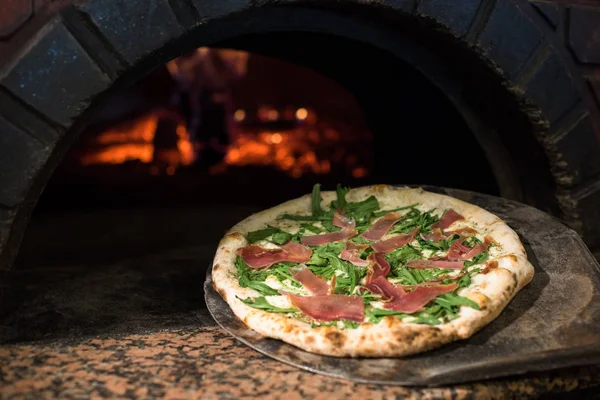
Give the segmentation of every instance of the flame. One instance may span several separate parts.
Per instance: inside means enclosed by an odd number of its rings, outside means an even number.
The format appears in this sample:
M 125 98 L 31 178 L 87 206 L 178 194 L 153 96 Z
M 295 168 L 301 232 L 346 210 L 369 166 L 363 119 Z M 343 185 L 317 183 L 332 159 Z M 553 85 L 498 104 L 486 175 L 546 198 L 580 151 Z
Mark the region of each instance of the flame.
M 228 166 L 236 166 L 240 167 L 253 165 L 260 166 L 271 166 L 283 171 L 291 177 L 298 178 L 307 173 L 323 175 L 331 172 L 332 161 L 336 160 L 331 156 L 334 152 L 342 156 L 337 165 L 344 162 L 351 166 L 356 164 L 357 160 L 356 156 L 347 153 L 340 132 L 332 128 L 321 129 L 305 126 L 299 126 L 293 129 L 277 132 L 262 131 L 258 132 L 240 132 L 233 143 L 229 147 L 222 164 L 211 168 L 211 173 L 217 174 L 226 172 Z M 354 177 L 360 178 L 368 175 L 369 171 L 364 167 L 356 167 L 351 170 Z M 265 106 L 262 111 L 265 115 L 269 109 Z M 307 111 L 307 115 L 301 115 L 305 119 L 310 115 Z
M 136 160 L 147 164 L 157 162 L 153 141 L 158 123 L 161 118 L 170 118 L 176 120 L 177 150 L 162 151 L 159 160 L 166 163 L 166 173 L 170 175 L 174 174 L 177 167 L 193 163 L 195 155 L 189 134 L 183 121 L 178 115 L 164 110 L 157 110 L 141 116 L 134 120 L 122 123 L 103 132 L 95 138 L 95 143 L 101 147 L 92 153 L 85 154 L 79 159 L 83 165 L 106 164 L 120 164 L 130 161 Z M 150 169 L 152 174 L 158 174 L 158 168 L 154 166 Z

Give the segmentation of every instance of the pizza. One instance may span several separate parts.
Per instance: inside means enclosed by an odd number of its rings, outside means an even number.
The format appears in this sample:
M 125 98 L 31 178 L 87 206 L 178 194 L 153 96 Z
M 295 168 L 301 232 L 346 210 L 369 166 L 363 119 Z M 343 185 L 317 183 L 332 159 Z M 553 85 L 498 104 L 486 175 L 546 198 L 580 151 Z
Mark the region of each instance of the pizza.
M 405 188 L 380 185 L 350 189 L 340 186 L 334 191 L 322 191 L 316 184 L 312 193 L 250 216 L 233 227 L 220 241 L 212 267 L 213 287 L 228 304 L 236 316 L 250 328 L 267 337 L 278 339 L 313 353 L 341 357 L 398 357 L 427 351 L 453 341 L 468 338 L 499 315 L 506 305 L 533 277 L 533 268 L 516 233 L 500 218 L 481 208 L 449 196 L 432 193 L 419 188 Z

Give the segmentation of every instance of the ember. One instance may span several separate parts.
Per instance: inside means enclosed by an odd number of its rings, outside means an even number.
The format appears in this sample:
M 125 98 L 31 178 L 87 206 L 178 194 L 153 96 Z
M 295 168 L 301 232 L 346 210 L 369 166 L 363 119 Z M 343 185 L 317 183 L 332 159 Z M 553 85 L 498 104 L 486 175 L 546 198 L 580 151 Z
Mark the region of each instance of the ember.
M 330 111 L 317 102 L 321 97 L 314 98 L 312 92 L 298 87 L 287 89 L 282 85 L 280 91 L 290 93 L 289 104 L 283 103 L 276 94 L 265 98 L 261 88 L 272 83 L 259 74 L 274 61 L 242 51 L 201 48 L 194 52 L 173 60 L 167 64 L 163 77 L 167 77 L 170 92 L 168 101 L 151 105 L 149 110 L 126 116 L 106 129 L 96 129 L 96 134 L 90 136 L 86 146 L 79 149 L 78 163 L 85 166 L 138 163 L 145 167 L 135 169 L 153 175 L 173 175 L 183 166 L 199 165 L 210 175 L 223 175 L 233 168 L 256 167 L 271 167 L 294 179 L 309 175 L 341 174 L 358 179 L 369 176 L 372 166 L 370 154 L 371 135 L 360 118 L 352 119 L 329 115 Z M 348 94 L 330 89 L 327 96 L 352 109 L 352 102 L 340 101 Z M 286 80 L 298 73 L 293 65 L 283 65 L 282 78 Z M 155 81 L 148 81 L 144 87 L 152 87 Z M 297 101 L 292 94 L 296 91 L 301 96 Z M 311 98 L 317 107 L 310 107 Z M 312 72 L 301 72 L 311 77 Z
M 80 161 L 82 165 L 103 164 L 119 164 L 135 160 L 145 163 L 164 163 L 167 172 L 173 171 L 181 165 L 190 165 L 194 161 L 195 156 L 189 135 L 182 119 L 174 113 L 163 110 L 159 110 L 142 116 L 135 120 L 122 123 L 102 133 L 95 138 L 95 142 L 98 146 L 94 151 L 82 155 Z M 157 128 L 162 121 L 169 121 L 175 128 L 172 133 L 176 144 L 174 148 L 159 152 L 155 147 Z

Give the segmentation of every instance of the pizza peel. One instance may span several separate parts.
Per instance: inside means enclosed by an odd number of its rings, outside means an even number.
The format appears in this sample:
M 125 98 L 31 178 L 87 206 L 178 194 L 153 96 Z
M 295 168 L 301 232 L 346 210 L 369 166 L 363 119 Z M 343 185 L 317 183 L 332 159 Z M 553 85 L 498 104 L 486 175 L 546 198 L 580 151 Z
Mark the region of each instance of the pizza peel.
M 517 232 L 527 251 L 529 261 L 534 265 L 535 275 L 532 282 L 518 293 L 497 318 L 469 339 L 446 345 L 437 350 L 402 358 L 339 358 L 314 354 L 277 340 L 266 338 L 246 327 L 233 313 L 227 304 L 213 289 L 210 267 L 205 284 L 205 298 L 208 310 L 217 323 L 227 332 L 246 345 L 274 359 L 312 372 L 362 383 L 415 386 L 433 386 L 459 383 L 600 362 L 600 266 L 575 232 L 560 221 L 532 207 L 496 197 L 460 190 L 423 186 L 425 190 L 452 196 L 484 208 L 503 219 Z

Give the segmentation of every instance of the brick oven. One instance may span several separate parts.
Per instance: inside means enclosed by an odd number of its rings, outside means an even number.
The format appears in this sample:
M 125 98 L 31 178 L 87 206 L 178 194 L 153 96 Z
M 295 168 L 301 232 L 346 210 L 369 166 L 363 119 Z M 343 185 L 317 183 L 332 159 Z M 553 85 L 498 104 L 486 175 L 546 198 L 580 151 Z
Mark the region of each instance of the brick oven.
M 436 149 L 435 142 L 456 132 L 444 131 L 443 123 L 435 124 L 437 110 L 444 110 L 442 102 L 450 102 L 472 136 L 456 137 L 458 141 L 478 143 L 491 169 L 500 195 L 529 203 L 563 218 L 579 231 L 593 251 L 600 245 L 597 202 L 599 198 L 598 85 L 598 12 L 591 1 L 577 0 L 571 4 L 542 1 L 486 1 L 308 2 L 208 2 L 198 1 L 118 2 L 94 0 L 90 1 L 9 2 L 4 18 L 0 52 L 3 61 L 0 96 L 3 138 L 0 248 L 3 268 L 10 268 L 30 213 L 52 172 L 97 108 L 110 100 L 112 94 L 178 55 L 206 45 L 251 51 L 310 67 L 344 86 L 355 97 L 374 136 L 377 177 L 381 181 L 398 181 L 395 144 L 402 135 L 431 135 L 431 149 Z M 397 119 L 419 112 L 420 128 L 413 121 Z M 418 96 L 420 86 L 428 94 L 435 90 L 442 96 Z M 401 177 L 413 183 L 423 183 L 423 177 Z
M 0 8 L 0 270 L 12 279 L 18 272 L 17 253 L 25 264 L 39 253 L 68 255 L 72 243 L 106 263 L 111 258 L 71 233 L 66 244 L 57 239 L 39 240 L 56 229 L 66 233 L 78 224 L 70 211 L 115 208 L 163 208 L 156 216 L 160 226 L 174 235 L 158 234 L 144 242 L 145 218 L 155 218 L 145 210 L 138 219 L 119 211 L 101 219 L 81 219 L 120 238 L 106 245 L 156 246 L 160 243 L 191 243 L 205 223 L 207 255 L 225 227 L 205 221 L 218 217 L 230 224 L 250 212 L 308 192 L 313 183 L 357 185 L 375 183 L 427 184 L 482 192 L 525 203 L 561 219 L 579 233 L 596 258 L 600 260 L 600 5 L 594 0 L 341 0 L 337 1 L 249 0 L 7 0 Z M 231 51 L 244 59 L 244 81 L 233 84 L 233 106 L 206 112 L 202 123 L 195 120 L 177 89 L 176 61 L 192 54 Z M 202 302 L 188 284 L 163 307 L 183 326 L 195 324 L 187 313 Z M 87 333 L 126 314 L 117 304 L 115 314 L 105 313 L 88 325 L 66 319 L 58 331 Z M 163 272 L 157 261 L 150 287 L 163 277 L 175 286 L 204 276 L 185 265 L 181 271 Z M 194 136 L 207 127 L 227 137 L 218 154 L 205 150 L 209 139 L 197 141 Z M 31 216 L 49 211 L 53 216 L 36 229 L 37 239 L 21 243 Z M 5 299 L 0 310 L 18 307 L 18 300 Z M 196 207 L 190 217 L 173 210 L 180 207 Z M 138 225 L 116 234 L 119 221 Z M 4 335 L 12 340 L 25 332 L 17 329 Z M 139 297 L 131 307 L 151 307 Z M 105 282 L 97 287 L 112 293 L 113 287 Z M 252 198 L 236 197 L 237 192 L 253 193 Z M 25 339 L 41 339 L 41 334 L 24 335 Z M 20 290 L 27 291 L 21 278 L 16 277 Z M 130 290 L 122 279 L 115 287 Z

